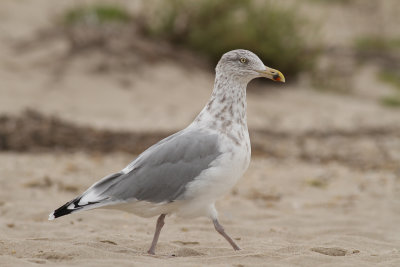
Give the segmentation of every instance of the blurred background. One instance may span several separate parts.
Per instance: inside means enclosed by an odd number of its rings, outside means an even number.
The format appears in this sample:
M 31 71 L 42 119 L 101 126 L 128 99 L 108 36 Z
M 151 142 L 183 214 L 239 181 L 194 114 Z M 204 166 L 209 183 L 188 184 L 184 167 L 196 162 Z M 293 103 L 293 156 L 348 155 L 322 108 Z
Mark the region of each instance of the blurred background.
M 121 150 L 138 153 L 159 138 L 188 125 L 207 101 L 212 90 L 215 65 L 224 52 L 238 48 L 245 48 L 258 54 L 265 64 L 283 72 L 287 80 L 287 84 L 277 84 L 261 79 L 251 82 L 248 92 L 248 121 L 253 134 L 271 138 L 282 138 L 287 132 L 291 136 L 328 135 L 319 141 L 323 145 L 311 153 L 307 142 L 300 145 L 280 147 L 281 142 L 264 142 L 254 137 L 255 152 L 271 154 L 284 157 L 295 154 L 325 160 L 357 161 L 359 165 L 396 162 L 400 159 L 393 146 L 388 140 L 397 135 L 400 119 L 400 33 L 397 1 L 319 0 L 289 1 L 213 1 L 209 0 L 201 1 L 67 1 L 63 2 L 35 1 L 2 1 L 1 22 L 1 71 L 0 112 L 2 116 L 0 127 L 0 149 L 5 151 L 62 150 Z M 371 143 L 368 151 L 357 143 L 362 135 Z M 347 138 L 352 148 L 339 143 L 334 137 Z M 378 135 L 385 136 L 379 142 L 372 138 Z M 332 142 L 323 142 L 329 137 Z
M 299 216 L 299 210 L 312 217 L 317 215 L 322 225 L 330 215 L 323 210 L 338 214 L 344 224 L 348 223 L 349 213 L 358 214 L 365 231 L 379 228 L 386 239 L 389 235 L 384 229 L 395 229 L 399 222 L 400 155 L 400 5 L 398 0 L 273 0 L 269 1 L 245 0 L 196 0 L 106 1 L 1 0 L 0 6 L 0 178 L 4 186 L 0 191 L 0 212 L 10 216 L 3 221 L 6 229 L 18 227 L 12 218 L 26 219 L 26 223 L 38 223 L 54 206 L 44 202 L 41 211 L 25 211 L 21 214 L 13 209 L 14 205 L 24 206 L 30 198 L 39 201 L 44 194 L 62 204 L 104 175 L 118 170 L 146 148 L 164 137 L 187 126 L 207 102 L 213 87 L 215 65 L 224 52 L 241 47 L 255 52 L 267 66 L 280 70 L 286 77 L 286 84 L 280 84 L 267 80 L 253 80 L 248 87 L 248 123 L 252 144 L 252 164 L 244 179 L 221 204 L 228 210 L 227 218 L 239 215 L 229 209 L 238 206 L 237 199 L 241 199 L 249 212 L 255 207 L 267 216 L 258 218 L 263 225 L 275 215 L 291 214 Z M 372 225 L 364 223 L 377 216 L 382 224 Z M 355 248 L 364 242 L 360 239 L 350 246 Z M 21 197 L 13 193 L 19 190 L 24 192 Z

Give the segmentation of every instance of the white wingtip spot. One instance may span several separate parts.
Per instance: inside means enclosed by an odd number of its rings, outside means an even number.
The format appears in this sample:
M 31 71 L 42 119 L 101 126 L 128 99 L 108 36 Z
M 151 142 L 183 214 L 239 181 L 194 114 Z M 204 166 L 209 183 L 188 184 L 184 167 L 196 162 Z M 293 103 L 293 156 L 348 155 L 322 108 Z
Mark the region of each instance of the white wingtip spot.
M 55 219 L 54 212 L 50 213 L 52 214 L 49 214 L 48 220 L 54 220 Z

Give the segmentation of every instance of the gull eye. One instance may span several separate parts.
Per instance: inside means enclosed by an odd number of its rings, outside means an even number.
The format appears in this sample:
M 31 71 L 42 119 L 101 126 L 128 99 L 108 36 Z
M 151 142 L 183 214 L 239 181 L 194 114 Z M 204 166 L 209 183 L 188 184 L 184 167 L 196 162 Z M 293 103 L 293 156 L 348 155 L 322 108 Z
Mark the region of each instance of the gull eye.
M 242 57 L 240 59 L 241 64 L 242 63 L 247 63 L 248 60 L 246 58 Z

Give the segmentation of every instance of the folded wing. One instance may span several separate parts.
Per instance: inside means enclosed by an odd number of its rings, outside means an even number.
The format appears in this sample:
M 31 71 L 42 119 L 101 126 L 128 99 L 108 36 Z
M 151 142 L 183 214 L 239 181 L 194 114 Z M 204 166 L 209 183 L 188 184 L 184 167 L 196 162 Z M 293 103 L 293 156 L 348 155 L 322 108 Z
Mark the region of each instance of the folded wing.
M 56 218 L 70 213 L 76 211 L 89 209 L 132 201 L 146 201 L 155 203 L 170 202 L 182 198 L 186 188 L 187 184 L 196 179 L 202 171 L 208 169 L 210 165 L 221 153 L 218 148 L 218 135 L 200 131 L 182 131 L 164 139 L 143 152 L 139 157 L 120 172 L 106 177 L 96 183 L 80 196 L 70 201 L 50 215 Z

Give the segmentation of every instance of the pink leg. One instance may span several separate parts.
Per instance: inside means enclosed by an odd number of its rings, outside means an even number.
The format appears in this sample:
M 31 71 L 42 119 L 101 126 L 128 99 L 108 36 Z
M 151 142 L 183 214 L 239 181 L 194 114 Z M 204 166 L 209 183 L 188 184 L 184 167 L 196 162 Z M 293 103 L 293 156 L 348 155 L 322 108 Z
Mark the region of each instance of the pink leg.
M 222 225 L 220 225 L 217 219 L 213 219 L 213 221 L 216 231 L 222 235 L 230 244 L 233 248 L 235 250 L 240 250 L 240 249 L 232 239 L 226 234 Z
M 149 248 L 148 253 L 154 255 L 155 253 L 155 248 L 157 244 L 158 240 L 161 230 L 164 225 L 164 219 L 166 215 L 167 214 L 162 214 L 158 217 L 157 221 L 156 228 L 153 239 L 150 249 Z

